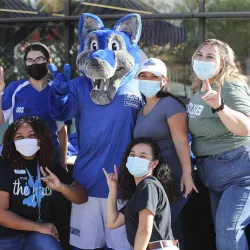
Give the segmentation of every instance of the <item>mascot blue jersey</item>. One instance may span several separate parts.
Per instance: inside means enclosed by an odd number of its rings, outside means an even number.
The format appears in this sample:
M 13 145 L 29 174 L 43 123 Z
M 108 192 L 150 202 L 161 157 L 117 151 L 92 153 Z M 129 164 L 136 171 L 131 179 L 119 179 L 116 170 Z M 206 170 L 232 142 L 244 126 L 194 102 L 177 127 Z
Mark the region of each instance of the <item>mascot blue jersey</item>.
M 42 91 L 38 91 L 29 83 L 28 79 L 23 79 L 21 80 L 12 82 L 5 88 L 3 97 L 2 102 L 2 107 L 5 121 L 11 123 L 16 120 L 25 116 L 37 116 L 44 120 L 47 124 L 50 129 L 53 142 L 54 146 L 59 150 L 59 145 L 57 133 L 62 127 L 64 124 L 64 122 L 55 121 L 51 116 L 49 110 L 49 105 L 48 100 L 51 89 L 52 82 L 50 80 L 46 87 Z
M 67 67 L 64 74 L 57 74 L 54 80 L 50 98 L 50 110 L 53 117 L 58 120 L 63 120 L 75 118 L 79 151 L 74 167 L 73 178 L 87 188 L 89 196 L 95 197 L 106 198 L 108 194 L 108 188 L 105 176 L 102 170 L 103 167 L 109 172 L 113 172 L 113 168 L 115 164 L 119 167 L 127 146 L 131 141 L 137 113 L 141 105 L 141 97 L 138 87 L 138 81 L 133 79 L 139 65 L 139 58 L 140 52 L 137 45 L 141 32 L 141 20 L 139 15 L 135 14 L 131 14 L 118 21 L 113 29 L 107 29 L 103 27 L 103 23 L 97 16 L 90 14 L 82 14 L 79 24 L 79 33 L 80 47 L 77 59 L 77 67 L 85 76 L 69 81 L 66 76 Z

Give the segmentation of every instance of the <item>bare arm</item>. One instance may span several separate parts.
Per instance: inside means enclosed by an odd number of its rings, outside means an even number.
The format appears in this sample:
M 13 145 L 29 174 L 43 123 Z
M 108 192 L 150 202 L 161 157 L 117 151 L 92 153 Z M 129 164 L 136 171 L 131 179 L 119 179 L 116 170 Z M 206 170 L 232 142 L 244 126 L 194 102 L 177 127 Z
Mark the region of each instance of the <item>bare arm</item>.
M 109 191 L 108 199 L 107 203 L 106 218 L 106 227 L 109 229 L 114 229 L 123 226 L 125 223 L 124 215 L 118 211 L 117 206 L 117 190 L 115 191 Z
M 190 154 L 190 150 L 188 140 L 187 114 L 185 113 L 179 113 L 174 115 L 168 119 L 168 123 L 170 128 L 171 134 L 176 151 L 181 164 L 182 170 L 181 191 L 183 190 L 185 184 L 185 192 L 184 196 L 187 196 L 192 190 L 193 189 L 197 192 L 198 192 L 195 186 L 194 186 L 191 173 L 192 173 Z
M 67 132 L 67 127 L 66 125 L 62 127 L 60 131 L 58 131 L 58 137 L 60 145 L 61 161 L 62 167 L 65 168 L 67 167 L 66 159 L 67 157 L 68 141 Z
M 219 111 L 218 114 L 219 117 L 222 122 L 229 131 L 239 136 L 246 136 L 250 135 L 250 121 L 249 116 L 246 115 L 240 112 L 234 110 L 225 105 L 223 110 Z M 206 80 L 207 81 L 203 81 L 203 88 L 207 91 L 202 98 L 211 108 L 216 109 L 221 106 L 221 88 L 218 88 L 217 91 L 213 90 L 210 85 L 208 81 Z
M 185 113 L 178 113 L 168 119 L 168 123 L 170 128 L 171 134 L 176 151 L 182 166 L 182 171 L 185 172 L 191 173 L 192 170 L 191 167 L 190 150 L 188 141 L 187 114 Z
M 154 219 L 154 215 L 147 209 L 143 209 L 143 210 L 139 212 L 139 223 L 135 239 L 134 250 L 146 250 L 149 243 L 152 232 Z
M 60 192 L 65 198 L 72 202 L 76 204 L 81 204 L 87 202 L 88 198 L 87 190 L 81 185 L 77 182 L 75 181 L 70 185 L 65 184 L 60 181 L 57 176 L 53 173 L 46 167 L 45 170 L 41 166 L 41 171 L 43 176 L 45 177 L 41 178 L 47 185 L 49 187 L 53 190 Z
M 225 105 L 223 110 L 219 111 L 218 114 L 219 117 L 222 122 L 230 132 L 239 136 L 249 136 L 250 134 L 250 121 L 249 116 L 247 116 L 239 112 L 232 109 Z
M 118 172 L 116 166 L 114 166 L 114 173 L 108 174 L 104 168 L 103 171 L 106 177 L 108 186 L 109 188 L 109 192 L 107 204 L 106 215 L 106 227 L 110 229 L 114 229 L 119 227 L 125 224 L 125 222 L 124 215 L 118 211 L 117 206 L 117 198 L 118 178 Z
M 57 191 L 61 192 L 64 197 L 72 202 L 76 204 L 80 204 L 84 203 L 88 201 L 88 197 L 87 190 L 81 185 L 77 182 L 75 181 L 70 185 L 69 185 L 61 183 L 61 186 L 59 190 Z
M 2 67 L 0 67 L 0 92 L 3 92 L 5 87 L 4 76 L 4 72 Z M 2 125 L 5 121 L 3 112 L 2 107 L 2 95 L 0 95 L 0 125 Z
M 0 191 L 0 224 L 5 227 L 12 229 L 18 230 L 31 231 L 52 235 L 53 237 L 58 238 L 58 234 L 57 230 L 53 224 L 49 223 L 40 224 L 40 223 L 29 220 L 22 217 L 13 212 L 8 210 L 9 208 L 9 193 L 2 191 Z

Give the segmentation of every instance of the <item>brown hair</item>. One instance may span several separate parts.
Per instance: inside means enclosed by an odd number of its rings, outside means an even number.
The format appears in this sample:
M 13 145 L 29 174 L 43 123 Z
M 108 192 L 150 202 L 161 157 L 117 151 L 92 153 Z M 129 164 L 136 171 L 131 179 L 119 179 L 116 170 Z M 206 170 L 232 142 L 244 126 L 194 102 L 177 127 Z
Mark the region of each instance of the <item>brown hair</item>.
M 239 72 L 239 71 L 236 65 L 234 52 L 230 46 L 226 43 L 216 39 L 208 39 L 200 45 L 194 53 L 192 57 L 192 64 L 193 66 L 194 59 L 197 54 L 197 53 L 204 45 L 208 44 L 214 46 L 220 58 L 222 64 L 222 68 L 216 78 L 215 82 L 216 82 L 218 86 L 222 87 L 225 81 L 226 82 L 238 82 L 247 83 L 247 78 Z M 200 89 L 201 85 L 201 80 L 197 77 L 195 73 L 191 76 L 192 84 L 190 89 L 192 94 L 193 94 L 198 90 Z
M 51 58 L 49 49 L 45 44 L 38 42 L 34 42 L 30 44 L 25 48 L 24 58 L 24 62 L 26 60 L 27 56 L 30 51 L 39 51 L 44 55 L 48 62 L 49 62 Z

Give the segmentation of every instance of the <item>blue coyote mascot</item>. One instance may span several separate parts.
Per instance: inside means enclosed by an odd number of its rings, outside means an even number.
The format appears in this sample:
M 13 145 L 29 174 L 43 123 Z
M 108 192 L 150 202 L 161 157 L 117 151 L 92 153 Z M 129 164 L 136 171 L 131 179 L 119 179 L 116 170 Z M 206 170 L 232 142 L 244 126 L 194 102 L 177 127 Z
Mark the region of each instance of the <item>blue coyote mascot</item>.
M 102 171 L 103 167 L 109 172 L 113 172 L 114 165 L 119 166 L 126 148 L 132 138 L 137 112 L 141 106 L 141 97 L 136 81 L 133 80 L 139 66 L 140 56 L 140 51 L 137 45 L 141 34 L 141 17 L 137 14 L 129 14 L 117 22 L 112 29 L 105 28 L 100 18 L 92 14 L 85 13 L 80 18 L 78 30 L 80 45 L 78 56 L 76 61 L 77 67 L 83 74 L 83 76 L 69 81 L 69 65 L 65 65 L 64 73 L 57 73 L 55 66 L 50 66 L 54 79 L 50 100 L 50 111 L 54 119 L 63 121 L 75 118 L 79 153 L 76 160 L 73 173 L 73 178 L 87 188 L 89 197 L 88 202 L 82 205 L 73 204 L 71 215 L 71 228 L 70 243 L 77 249 L 90 249 L 103 248 L 105 244 L 111 249 L 130 249 L 127 239 L 124 226 L 113 230 L 108 230 L 105 226 L 108 189 L 105 176 Z

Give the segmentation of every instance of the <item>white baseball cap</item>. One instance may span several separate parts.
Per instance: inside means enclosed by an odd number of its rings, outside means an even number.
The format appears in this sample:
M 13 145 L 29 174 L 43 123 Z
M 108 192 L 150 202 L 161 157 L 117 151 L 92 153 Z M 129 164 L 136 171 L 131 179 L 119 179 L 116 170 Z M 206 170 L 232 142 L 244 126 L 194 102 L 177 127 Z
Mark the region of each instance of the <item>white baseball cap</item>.
M 137 76 L 138 78 L 139 74 L 146 71 L 146 72 L 150 72 L 155 75 L 158 76 L 162 76 L 167 77 L 167 69 L 165 64 L 162 60 L 155 58 L 147 58 L 140 66 L 140 68 L 138 72 L 137 71 Z

